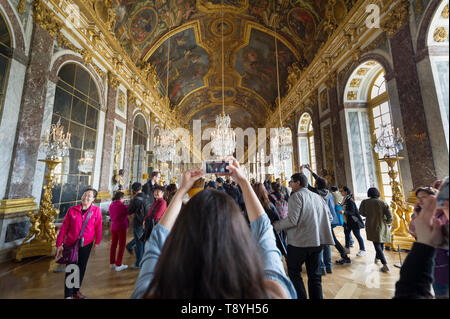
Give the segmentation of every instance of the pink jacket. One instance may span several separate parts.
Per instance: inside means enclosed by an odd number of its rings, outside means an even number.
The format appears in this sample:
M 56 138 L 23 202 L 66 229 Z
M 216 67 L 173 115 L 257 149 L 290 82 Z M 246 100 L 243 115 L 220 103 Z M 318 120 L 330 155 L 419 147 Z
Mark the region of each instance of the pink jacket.
M 82 217 L 81 205 L 70 207 L 66 214 L 56 240 L 56 247 L 60 247 L 63 244 L 70 246 L 76 243 L 78 237 L 88 213 L 88 212 Z M 91 209 L 93 212 L 85 228 L 83 236 L 84 240 L 85 247 L 94 241 L 94 235 L 96 240 L 95 244 L 97 245 L 101 242 L 102 230 L 102 216 L 101 209 L 91 204 Z
M 109 212 L 111 219 L 111 230 L 114 231 L 119 231 L 125 229 L 127 229 L 129 225 L 128 216 L 129 214 L 127 206 L 123 204 L 120 200 L 119 200 L 112 202 L 109 207 Z

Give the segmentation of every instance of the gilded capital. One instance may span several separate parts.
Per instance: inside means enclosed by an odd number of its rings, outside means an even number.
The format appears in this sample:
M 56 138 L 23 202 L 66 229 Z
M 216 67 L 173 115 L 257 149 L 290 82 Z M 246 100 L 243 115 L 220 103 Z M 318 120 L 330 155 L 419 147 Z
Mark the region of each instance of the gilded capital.
M 117 89 L 120 83 L 120 81 L 115 75 L 110 72 L 108 74 L 108 84 L 115 89 Z
M 397 6 L 392 10 L 388 12 L 386 18 L 382 21 L 381 26 L 384 31 L 387 32 L 388 36 L 390 37 L 396 33 L 408 20 L 409 12 L 409 0 L 401 0 Z
M 50 10 L 42 0 L 34 0 L 33 5 L 34 9 L 34 13 L 33 18 L 34 18 L 34 22 L 38 24 L 50 34 L 54 39 L 60 30 L 62 28 L 63 24 L 52 10 Z

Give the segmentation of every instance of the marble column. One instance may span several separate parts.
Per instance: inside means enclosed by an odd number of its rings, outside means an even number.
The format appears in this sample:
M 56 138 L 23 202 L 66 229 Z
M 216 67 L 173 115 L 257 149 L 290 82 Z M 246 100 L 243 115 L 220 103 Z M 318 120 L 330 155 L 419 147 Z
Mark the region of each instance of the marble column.
M 105 119 L 103 145 L 102 152 L 101 171 L 99 189 L 99 194 L 102 200 L 103 194 L 107 198 L 107 193 L 111 193 L 110 187 L 112 176 L 112 169 L 113 153 L 114 131 L 115 109 L 116 105 L 117 89 L 111 85 L 108 85 L 107 98 L 107 107 Z
M 131 174 L 132 159 L 131 157 L 133 142 L 132 138 L 134 122 L 133 121 L 133 113 L 136 107 L 135 101 L 128 99 L 127 111 L 126 132 L 125 142 L 124 157 L 123 165 L 125 180 L 125 189 L 128 189 L 128 185 L 130 184 Z
M 338 91 L 335 85 L 330 88 L 328 88 L 331 123 L 333 138 L 334 151 L 335 157 L 334 161 L 335 165 L 335 171 L 336 185 L 348 185 L 345 173 L 344 146 L 342 138 L 342 127 L 340 119 L 340 113 L 343 108 L 342 106 L 339 106 L 338 97 Z
M 409 23 L 407 23 L 390 38 L 390 44 L 392 53 L 395 77 L 397 85 L 401 113 L 409 116 L 403 116 L 403 125 L 405 136 L 404 136 L 409 158 L 411 176 L 414 188 L 424 185 L 430 185 L 436 178 L 436 173 L 432 155 L 432 149 L 429 137 L 420 85 L 414 55 Z
M 38 152 L 45 106 L 47 85 L 50 72 L 49 68 L 53 52 L 53 44 L 54 40 L 47 31 L 43 29 L 40 25 L 34 23 L 30 51 L 30 58 L 25 77 L 24 86 L 15 140 L 15 144 L 13 152 L 8 182 L 5 194 L 5 198 L 11 199 L 26 198 L 31 198 L 36 166 L 38 159 Z

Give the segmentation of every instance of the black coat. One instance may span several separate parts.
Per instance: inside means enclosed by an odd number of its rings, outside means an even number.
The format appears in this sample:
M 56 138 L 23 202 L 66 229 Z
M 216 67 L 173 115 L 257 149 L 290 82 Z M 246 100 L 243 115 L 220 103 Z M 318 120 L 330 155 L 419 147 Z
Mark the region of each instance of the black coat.
M 349 196 L 348 195 L 345 199 L 343 204 L 344 208 L 344 213 L 346 217 L 347 221 L 347 225 L 351 230 L 355 229 L 356 230 L 364 228 L 365 226 L 363 221 L 356 204 L 353 199 Z
M 144 193 L 139 193 L 131 200 L 129 205 L 128 207 L 128 211 L 134 215 L 133 224 L 134 229 L 138 229 L 142 228 L 143 224 L 143 222 L 149 211 L 152 205 L 151 197 Z

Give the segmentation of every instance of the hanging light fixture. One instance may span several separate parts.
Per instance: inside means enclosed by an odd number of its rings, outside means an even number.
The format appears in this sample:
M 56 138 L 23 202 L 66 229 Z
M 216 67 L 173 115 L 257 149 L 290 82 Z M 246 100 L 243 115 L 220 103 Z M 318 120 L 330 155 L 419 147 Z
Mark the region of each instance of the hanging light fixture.
M 154 139 L 154 152 L 155 156 L 158 161 L 163 162 L 174 161 L 176 154 L 176 138 L 172 131 L 165 127 L 159 128 L 159 133 Z M 169 88 L 169 82 L 170 60 L 170 37 L 168 40 L 168 55 L 167 64 L 166 87 L 167 87 L 166 98 L 168 109 L 170 109 Z
M 231 118 L 225 114 L 225 88 L 224 84 L 225 80 L 224 75 L 224 21 L 223 4 L 223 0 L 222 1 L 222 9 L 221 7 L 222 15 L 221 29 L 222 43 L 222 114 L 216 117 L 216 126 L 214 130 L 211 134 L 211 148 L 214 154 L 219 157 L 225 157 L 233 155 L 236 147 L 236 138 L 234 130 L 231 127 Z
M 281 112 L 281 96 L 280 91 L 279 68 L 279 64 L 278 45 L 276 25 L 277 23 L 276 19 L 273 19 L 274 26 L 275 40 L 276 67 L 277 77 L 277 90 L 278 96 L 277 98 L 279 114 L 279 127 L 275 129 L 272 135 L 270 140 L 271 152 L 273 155 L 275 167 L 276 175 L 281 174 L 284 170 L 284 161 L 289 160 L 292 155 L 292 137 L 289 128 L 283 126 Z M 274 0 L 274 14 L 275 12 L 275 2 Z

